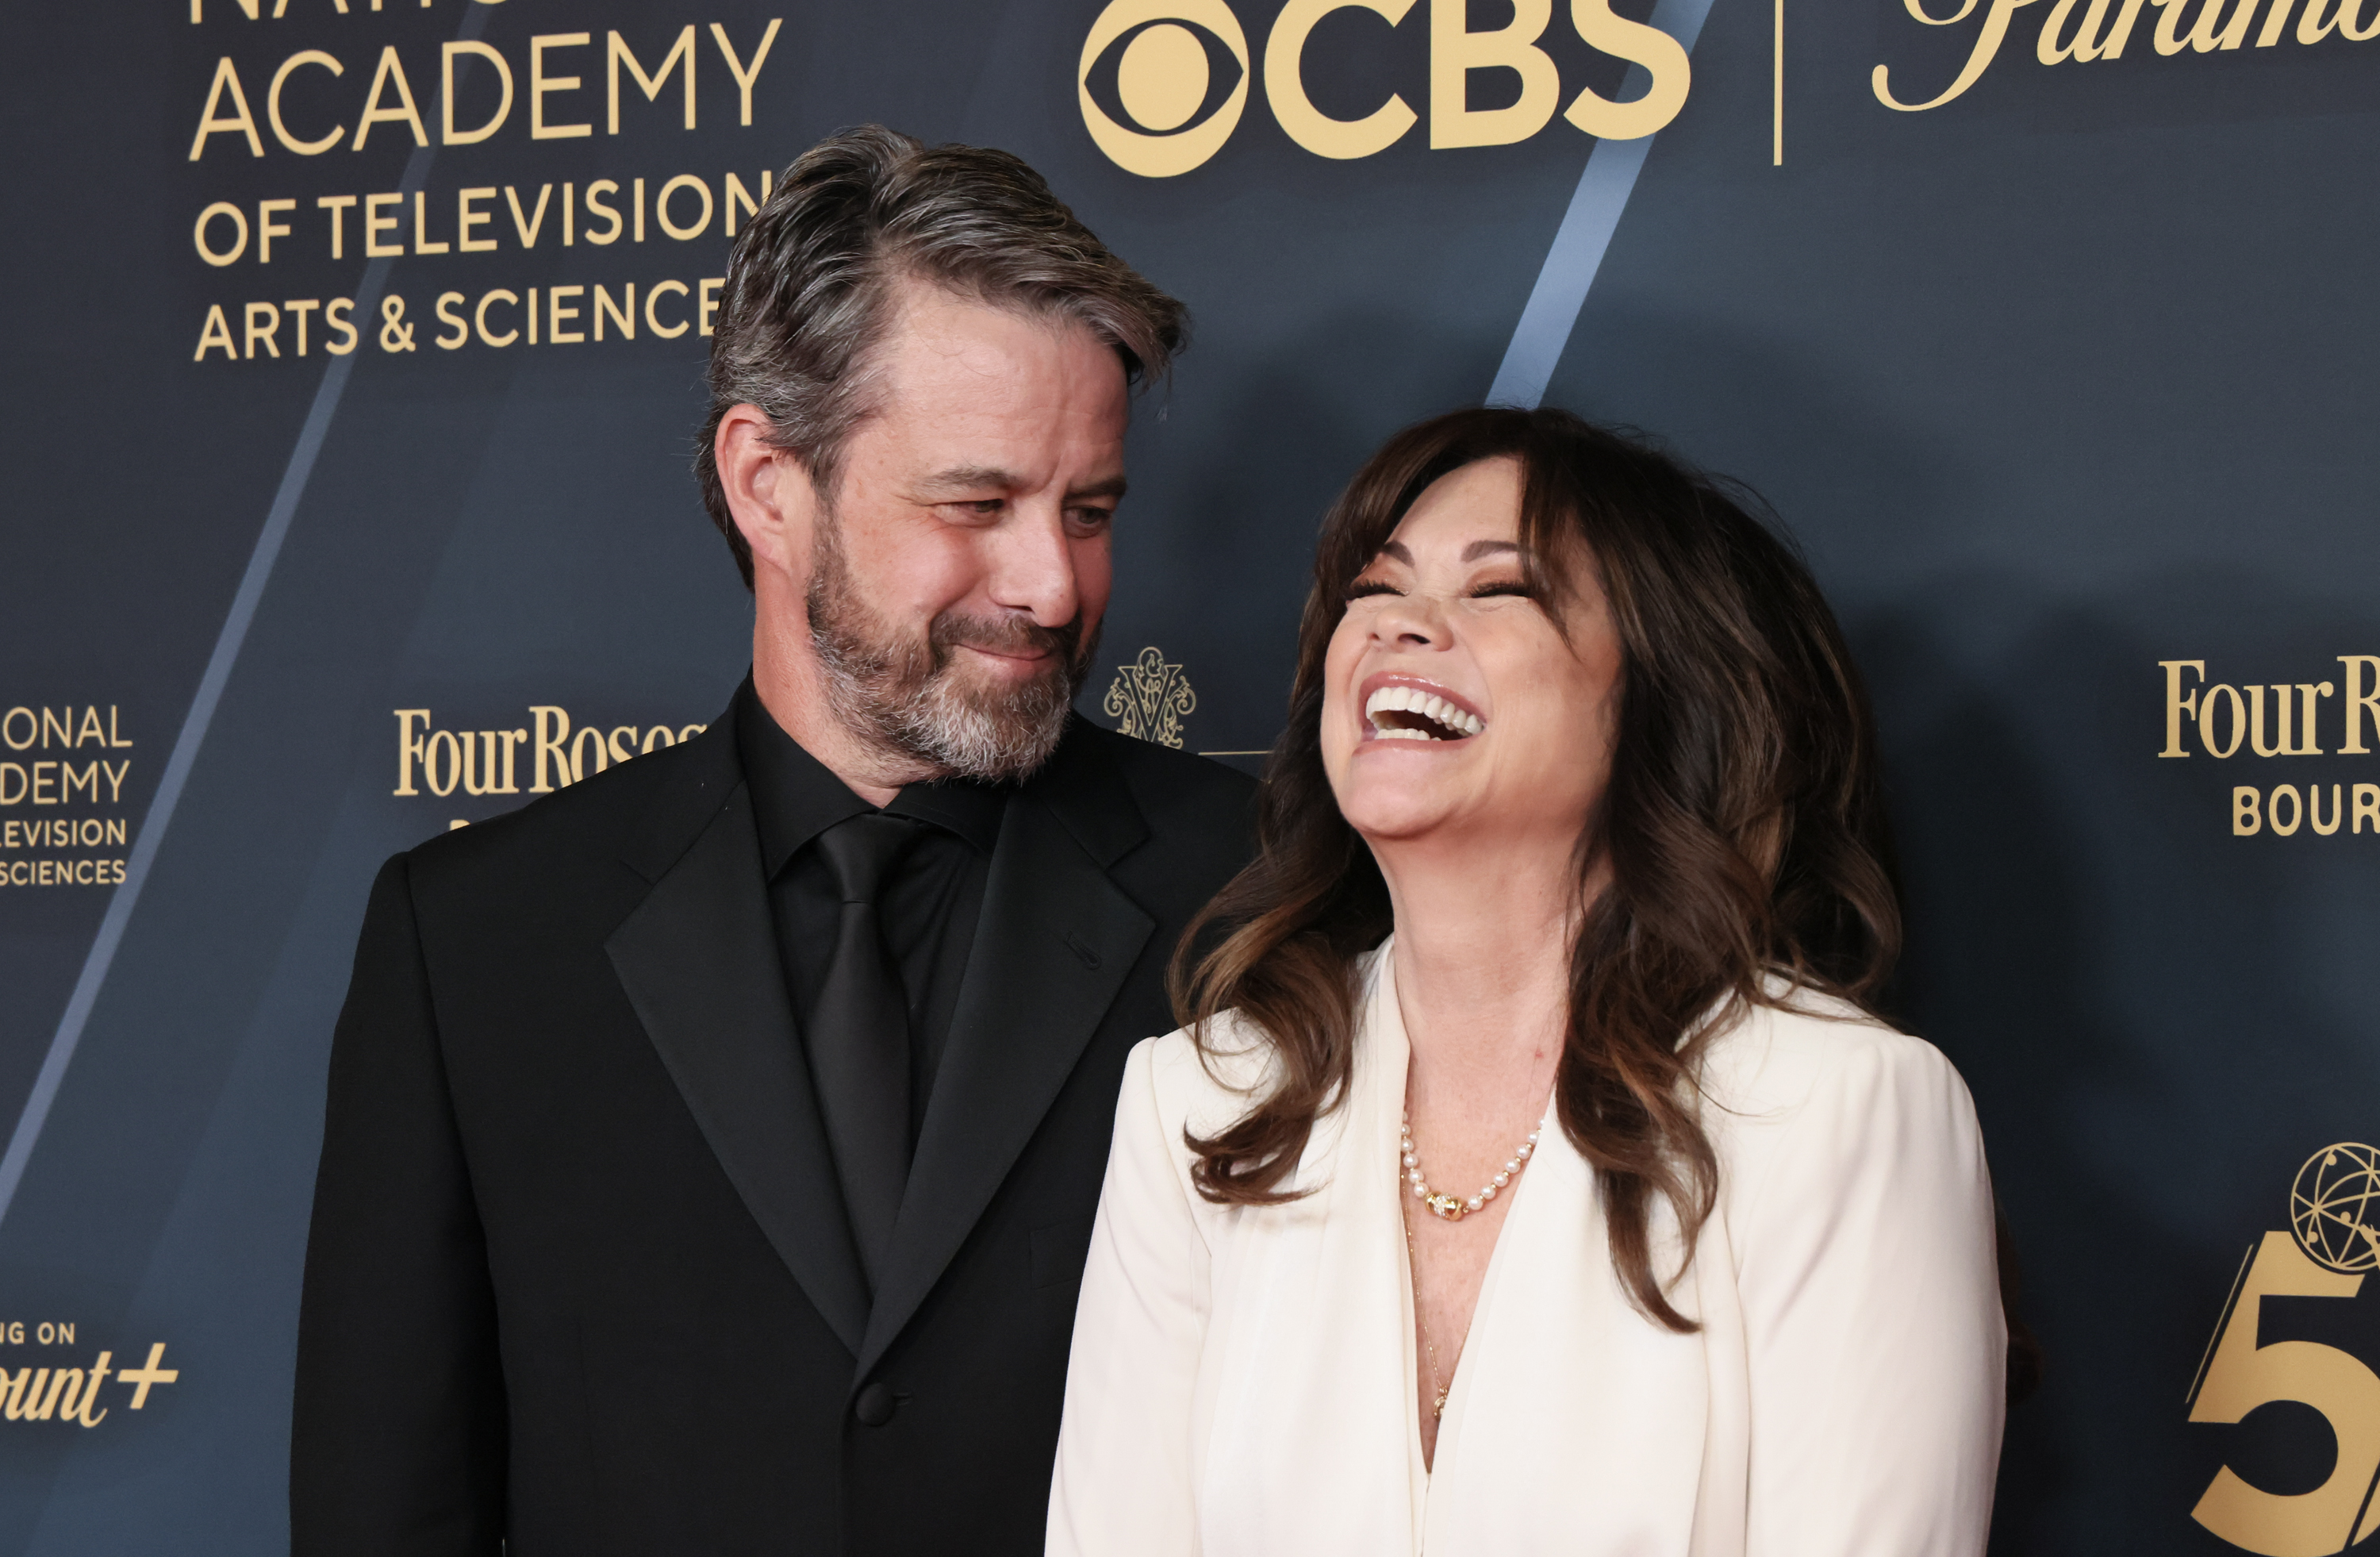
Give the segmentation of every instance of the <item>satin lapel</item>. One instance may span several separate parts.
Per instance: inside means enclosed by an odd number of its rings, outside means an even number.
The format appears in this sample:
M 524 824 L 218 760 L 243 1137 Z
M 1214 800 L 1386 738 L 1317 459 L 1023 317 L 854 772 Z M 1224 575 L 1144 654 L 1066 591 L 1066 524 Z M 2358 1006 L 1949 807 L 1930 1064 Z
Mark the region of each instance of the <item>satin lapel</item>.
M 1100 863 L 1044 800 L 1028 792 L 1012 798 L 990 870 L 981 917 L 880 1291 L 859 1352 L 859 1372 L 865 1374 L 917 1308 L 957 1251 L 1058 1094 L 1137 959 L 1156 923 L 1109 880 Z
M 780 1258 L 837 1336 L 856 1354 L 863 1341 L 869 1305 L 785 990 L 759 865 L 759 849 L 748 793 L 739 783 L 691 845 L 657 881 L 651 892 L 605 944 L 608 956 L 638 1016 L 727 1175 Z

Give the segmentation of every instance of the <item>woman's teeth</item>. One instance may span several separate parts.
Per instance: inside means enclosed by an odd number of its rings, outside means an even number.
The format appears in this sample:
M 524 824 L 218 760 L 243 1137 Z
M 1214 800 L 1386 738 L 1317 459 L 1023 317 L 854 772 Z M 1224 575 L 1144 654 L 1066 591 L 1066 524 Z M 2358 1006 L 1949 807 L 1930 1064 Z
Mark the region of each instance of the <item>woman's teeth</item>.
M 1393 685 L 1378 688 L 1366 701 L 1365 712 L 1378 738 L 1433 740 L 1458 740 L 1482 732 L 1484 722 L 1442 698 L 1413 687 Z

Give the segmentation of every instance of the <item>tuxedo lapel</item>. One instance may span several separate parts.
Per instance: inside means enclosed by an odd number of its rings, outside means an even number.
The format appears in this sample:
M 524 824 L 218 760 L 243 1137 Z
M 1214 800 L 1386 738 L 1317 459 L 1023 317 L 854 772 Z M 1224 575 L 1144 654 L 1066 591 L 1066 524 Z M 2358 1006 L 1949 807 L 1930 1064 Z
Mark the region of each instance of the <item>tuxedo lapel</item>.
M 783 1263 L 836 1335 L 856 1354 L 866 1331 L 869 1304 L 789 1003 L 772 929 L 749 794 L 742 784 L 717 784 L 707 822 L 672 863 L 630 863 L 658 877 L 650 893 L 606 943 L 607 955 L 641 1022 L 728 1177 Z M 650 861 L 672 852 L 658 837 L 642 847 Z
M 1050 771 L 1011 799 L 991 863 L 980 918 L 880 1286 L 858 1353 L 863 1376 L 917 1310 L 972 1229 L 1051 1105 L 1140 955 L 1156 922 L 1111 881 L 1104 869 L 1146 833 L 1119 776 L 1095 753 L 1062 749 Z

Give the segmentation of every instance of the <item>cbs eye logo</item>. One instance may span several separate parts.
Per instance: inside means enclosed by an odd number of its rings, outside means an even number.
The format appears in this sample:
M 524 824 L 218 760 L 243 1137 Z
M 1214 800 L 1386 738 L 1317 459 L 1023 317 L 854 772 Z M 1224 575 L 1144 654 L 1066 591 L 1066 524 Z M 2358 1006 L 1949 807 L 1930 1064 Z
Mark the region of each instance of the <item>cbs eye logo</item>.
M 1246 34 L 1225 0 L 1111 0 L 1086 36 L 1076 70 L 1080 112 L 1095 144 L 1116 164 L 1145 177 L 1184 174 L 1212 158 L 1239 126 L 1257 72 Z M 1511 144 L 1542 131 L 1561 102 L 1560 69 L 1540 43 L 1551 23 L 1555 0 L 1513 0 L 1510 24 L 1480 32 L 1469 29 L 1466 0 L 1428 0 L 1428 142 L 1434 148 Z M 1394 29 L 1419 0 L 1285 0 L 1266 40 L 1260 83 L 1274 117 L 1290 139 L 1312 153 L 1339 161 L 1371 156 L 1400 140 L 1422 119 L 1399 92 L 1382 90 L 1378 106 L 1358 119 L 1340 119 L 1324 114 L 1307 95 L 1300 70 L 1318 24 L 1335 11 L 1369 10 Z M 1570 23 L 1582 42 L 1604 55 L 1645 67 L 1651 84 L 1641 95 L 1621 102 L 1583 90 L 1561 115 L 1578 129 L 1597 139 L 1628 140 L 1652 135 L 1676 116 L 1688 93 L 1692 71 L 1685 49 L 1668 33 L 1614 13 L 1611 0 L 1569 0 Z M 1522 95 L 1507 106 L 1474 110 L 1466 102 L 1467 81 L 1477 71 L 1501 71 L 1519 79 Z
M 1187 172 L 1212 157 L 1237 127 L 1247 100 L 1250 57 L 1245 33 L 1223 0 L 1114 0 L 1097 19 L 1085 42 L 1078 68 L 1079 103 L 1086 124 L 1101 152 L 1128 171 L 1155 178 Z

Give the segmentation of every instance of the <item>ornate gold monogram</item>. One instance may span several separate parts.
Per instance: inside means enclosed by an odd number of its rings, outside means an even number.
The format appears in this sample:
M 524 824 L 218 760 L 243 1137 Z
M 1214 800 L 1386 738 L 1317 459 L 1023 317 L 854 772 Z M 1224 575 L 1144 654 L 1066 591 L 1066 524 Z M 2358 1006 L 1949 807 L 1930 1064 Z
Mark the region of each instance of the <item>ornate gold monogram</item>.
M 1118 720 L 1120 733 L 1178 748 L 1184 744 L 1183 719 L 1197 708 L 1196 697 L 1179 663 L 1166 663 L 1159 647 L 1146 647 L 1133 663 L 1118 666 L 1118 676 L 1107 692 L 1102 706 L 1104 713 Z

